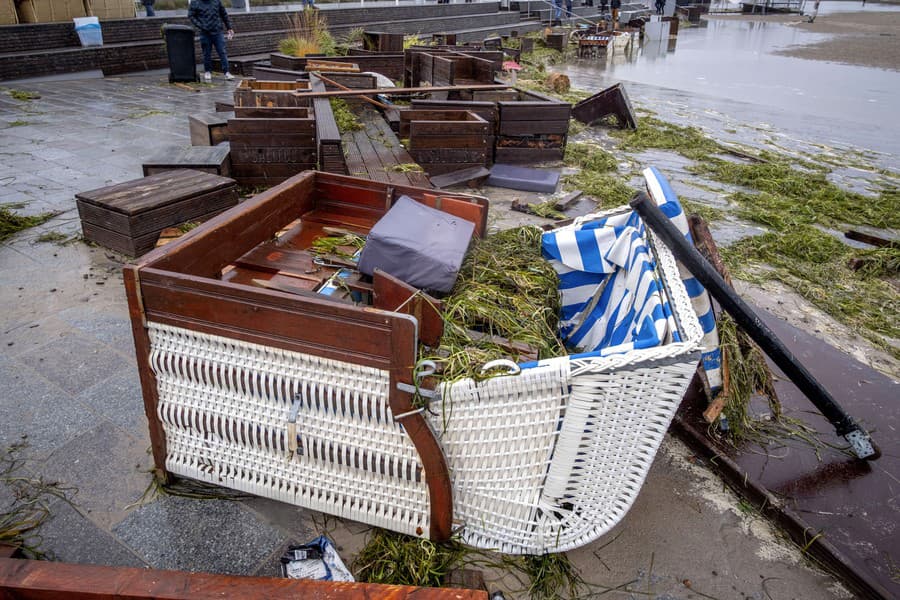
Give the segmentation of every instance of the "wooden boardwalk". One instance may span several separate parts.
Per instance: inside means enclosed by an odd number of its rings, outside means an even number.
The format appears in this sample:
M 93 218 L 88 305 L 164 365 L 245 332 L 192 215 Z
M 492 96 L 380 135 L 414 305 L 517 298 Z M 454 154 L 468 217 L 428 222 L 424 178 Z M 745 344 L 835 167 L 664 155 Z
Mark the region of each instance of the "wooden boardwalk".
M 353 107 L 364 127 L 360 130 L 341 134 L 348 172 L 351 176 L 368 178 L 375 181 L 419 187 L 433 187 L 425 171 L 403 171 L 399 165 L 411 166 L 416 164 L 380 113 L 369 105 Z

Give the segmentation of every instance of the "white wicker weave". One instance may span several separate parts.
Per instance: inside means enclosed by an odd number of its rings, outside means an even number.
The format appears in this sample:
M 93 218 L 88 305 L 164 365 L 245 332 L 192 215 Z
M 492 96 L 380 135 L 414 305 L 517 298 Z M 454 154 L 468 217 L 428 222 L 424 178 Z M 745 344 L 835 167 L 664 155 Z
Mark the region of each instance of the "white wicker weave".
M 674 413 L 697 366 L 702 332 L 670 251 L 659 243 L 656 249 L 660 273 L 685 341 L 605 357 L 553 359 L 518 375 L 498 377 L 479 384 L 469 379 L 441 386 L 442 401 L 431 421 L 440 432 L 454 486 L 454 517 L 462 521 L 461 538 L 471 545 L 513 553 L 562 552 L 588 543 L 609 530 L 625 515 L 636 497 Z M 571 226 L 576 227 L 595 216 L 589 215 Z
M 442 386 L 428 416 L 444 450 L 453 483 L 454 519 L 461 524 L 462 539 L 471 545 L 514 553 L 539 553 L 572 549 L 597 538 L 617 523 L 632 505 L 696 365 L 702 332 L 670 252 L 664 246 L 656 245 L 660 273 L 682 335 L 681 342 L 599 358 L 563 358 L 549 360 L 516 376 L 501 376 L 478 383 L 469 379 Z M 151 366 L 158 382 L 158 414 L 166 434 L 167 467 L 171 472 L 412 535 L 429 535 L 429 494 L 416 450 L 402 427 L 393 420 L 388 401 L 389 375 L 384 371 L 150 322 Z M 298 413 L 295 426 L 288 422 L 293 407 Z
M 150 322 L 148 326 L 151 343 L 151 363 L 158 382 L 158 414 L 165 430 L 167 445 L 167 468 L 173 473 L 413 535 L 428 532 L 430 515 L 427 489 L 415 447 L 401 426 L 393 421 L 387 397 L 389 377 L 385 371 L 224 338 Z M 294 439 L 300 438 L 299 452 L 289 446 L 289 415 L 296 394 L 302 394 Z

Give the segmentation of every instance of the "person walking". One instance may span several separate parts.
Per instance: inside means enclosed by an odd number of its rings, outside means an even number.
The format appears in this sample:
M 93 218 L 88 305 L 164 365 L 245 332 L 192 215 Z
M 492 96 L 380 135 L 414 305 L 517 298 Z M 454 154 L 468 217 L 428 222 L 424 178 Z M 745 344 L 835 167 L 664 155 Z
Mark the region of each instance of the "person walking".
M 155 16 L 154 5 L 156 0 L 142 0 L 142 3 L 145 9 L 147 17 L 151 17 Z
M 657 15 L 663 15 L 665 10 L 666 1 L 664 0 L 656 0 L 655 4 L 656 12 Z
M 235 77 L 230 73 L 225 45 L 225 38 L 226 32 L 229 40 L 233 37 L 234 33 L 231 21 L 225 9 L 220 0 L 191 0 L 188 15 L 191 22 L 198 31 L 203 56 L 204 68 L 203 80 L 209 83 L 212 79 L 212 49 L 214 45 L 222 65 L 222 69 L 226 80 L 231 80 Z

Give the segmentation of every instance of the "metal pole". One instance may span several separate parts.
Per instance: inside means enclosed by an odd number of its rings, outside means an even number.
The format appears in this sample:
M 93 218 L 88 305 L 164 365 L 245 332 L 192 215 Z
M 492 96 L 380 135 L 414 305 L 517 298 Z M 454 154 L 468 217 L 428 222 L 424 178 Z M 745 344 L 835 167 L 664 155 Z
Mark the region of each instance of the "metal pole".
M 671 251 L 676 258 L 700 281 L 720 304 L 804 394 L 835 427 L 837 435 L 845 438 L 858 458 L 874 460 L 880 456 L 880 452 L 870 437 L 791 353 L 752 309 L 727 284 L 715 270 L 675 227 L 646 193 L 640 192 L 631 200 L 630 205 Z

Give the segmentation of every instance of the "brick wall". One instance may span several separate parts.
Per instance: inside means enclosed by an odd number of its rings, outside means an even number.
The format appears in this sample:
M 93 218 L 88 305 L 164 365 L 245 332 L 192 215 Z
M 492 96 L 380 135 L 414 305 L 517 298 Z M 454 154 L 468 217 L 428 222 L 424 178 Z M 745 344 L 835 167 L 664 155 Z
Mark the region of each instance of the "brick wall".
M 103 21 L 104 46 L 97 48 L 81 48 L 72 25 L 65 23 L 16 25 L 0 27 L 0 80 L 100 69 L 107 75 L 166 67 L 168 63 L 160 28 L 163 23 L 187 24 L 187 18 L 137 18 Z M 466 29 L 472 26 L 471 14 L 478 14 L 477 26 L 505 28 L 518 22 L 519 13 L 497 12 L 500 3 L 463 4 L 391 7 L 330 11 L 328 15 L 332 32 L 339 36 L 362 24 L 376 31 L 399 33 L 428 33 Z M 239 33 L 228 45 L 229 54 L 234 56 L 272 52 L 286 33 L 283 13 L 234 14 L 234 26 Z M 196 57 L 201 58 L 199 44 L 196 44 Z

